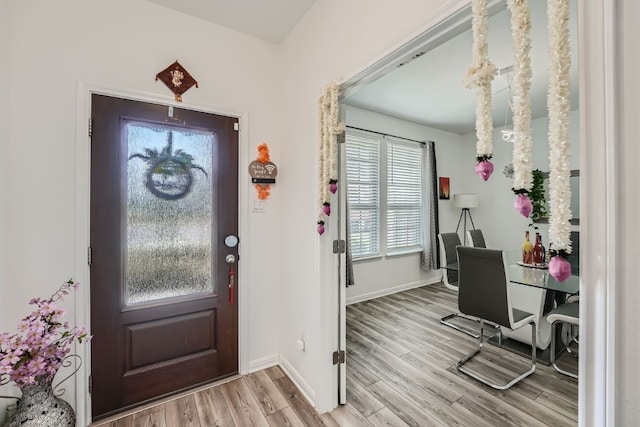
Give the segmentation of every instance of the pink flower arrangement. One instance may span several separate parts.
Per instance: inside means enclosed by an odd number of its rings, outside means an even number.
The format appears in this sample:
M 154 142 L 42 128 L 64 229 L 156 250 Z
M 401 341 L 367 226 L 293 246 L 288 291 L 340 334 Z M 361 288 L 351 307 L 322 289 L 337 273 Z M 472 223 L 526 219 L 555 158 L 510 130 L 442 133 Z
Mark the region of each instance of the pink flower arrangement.
M 78 285 L 71 279 L 61 285 L 51 298 L 44 300 L 37 298 L 30 300 L 28 304 L 36 306 L 35 310 L 21 321 L 16 334 L 0 333 L 0 384 L 5 384 L 12 380 L 20 387 L 27 385 L 52 381 L 63 361 L 68 356 L 72 345 L 76 340 L 80 343 L 91 338 L 85 327 L 74 327 L 70 329 L 68 322 L 61 323 L 60 318 L 64 316 L 65 311 L 57 306 L 56 302 L 61 300 L 73 290 L 77 289 Z

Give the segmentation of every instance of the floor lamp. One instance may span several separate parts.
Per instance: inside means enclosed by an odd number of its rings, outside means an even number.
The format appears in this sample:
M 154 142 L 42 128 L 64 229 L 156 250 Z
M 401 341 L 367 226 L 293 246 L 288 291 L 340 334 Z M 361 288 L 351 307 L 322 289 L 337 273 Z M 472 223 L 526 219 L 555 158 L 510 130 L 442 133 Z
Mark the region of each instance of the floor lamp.
M 470 208 L 474 208 L 478 206 L 478 198 L 477 194 L 454 194 L 454 206 L 462 209 L 456 230 L 456 234 L 464 217 L 463 240 L 463 245 L 466 246 L 467 233 L 467 215 L 474 230 L 475 226 L 470 212 Z

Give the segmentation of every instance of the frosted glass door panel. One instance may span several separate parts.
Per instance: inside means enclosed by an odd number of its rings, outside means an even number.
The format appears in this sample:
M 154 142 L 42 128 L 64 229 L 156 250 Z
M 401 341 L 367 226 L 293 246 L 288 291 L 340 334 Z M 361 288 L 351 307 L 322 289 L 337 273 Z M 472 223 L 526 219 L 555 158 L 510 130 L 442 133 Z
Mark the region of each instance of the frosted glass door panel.
M 136 123 L 127 123 L 126 128 L 127 153 L 126 224 L 126 275 L 124 295 L 125 306 L 142 303 L 149 303 L 170 298 L 213 293 L 216 288 L 213 282 L 213 262 L 215 249 L 212 245 L 212 224 L 215 219 L 211 200 L 216 200 L 212 183 L 213 134 L 186 132 L 178 128 L 165 128 Z

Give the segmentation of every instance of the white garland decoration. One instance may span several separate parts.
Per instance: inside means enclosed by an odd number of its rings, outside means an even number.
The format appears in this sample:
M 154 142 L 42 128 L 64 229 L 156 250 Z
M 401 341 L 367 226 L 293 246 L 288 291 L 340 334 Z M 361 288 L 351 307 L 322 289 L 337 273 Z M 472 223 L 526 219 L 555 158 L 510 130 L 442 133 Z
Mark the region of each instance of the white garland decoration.
M 569 99 L 570 87 L 570 78 L 569 71 L 571 64 L 569 36 L 569 0 L 548 0 L 549 72 L 548 100 L 549 126 L 548 136 L 550 149 L 549 154 L 549 205 L 550 209 L 549 222 L 549 231 L 550 249 L 571 253 L 570 231 L 571 232 L 570 220 L 572 216 L 570 206 L 571 195 L 570 182 L 570 165 L 571 151 L 569 125 L 570 103 Z
M 530 53 L 531 49 L 530 32 L 531 26 L 529 4 L 528 0 L 508 0 L 508 6 L 511 12 L 511 27 L 514 46 L 514 77 L 513 84 L 514 92 L 512 101 L 513 119 L 513 128 L 515 135 L 515 141 L 513 145 L 512 161 L 514 173 L 513 191 L 522 190 L 531 191 L 533 182 L 532 169 L 531 106 L 530 98 L 531 74 L 532 76 Z
M 472 8 L 473 18 L 472 23 L 473 39 L 472 54 L 473 58 L 464 80 L 466 88 L 477 88 L 476 101 L 476 149 L 477 157 L 491 157 L 493 153 L 493 128 L 491 107 L 492 101 L 491 83 L 496 73 L 496 66 L 489 60 L 487 38 L 488 4 L 487 0 L 472 0 Z
M 344 132 L 344 128 L 338 119 L 339 110 L 338 101 L 339 89 L 337 84 L 333 84 L 328 87 L 330 100 L 329 109 L 329 120 L 330 138 L 328 142 L 330 148 L 329 153 L 329 179 L 325 182 L 328 186 L 329 180 L 337 181 L 338 179 L 337 156 L 337 146 L 336 136 Z
M 318 194 L 319 214 L 318 221 L 324 221 L 325 214 L 322 206 L 330 201 L 329 181 L 333 179 L 337 181 L 337 136 L 345 131 L 345 125 L 339 122 L 339 107 L 338 103 L 339 91 L 339 87 L 337 83 L 331 83 L 325 87 L 323 94 L 320 98 L 318 107 L 319 111 L 319 137 Z
M 319 135 L 318 156 L 318 172 L 319 176 L 318 179 L 318 203 L 319 209 L 318 221 L 322 221 L 324 215 L 322 208 L 324 201 L 324 179 L 325 165 L 326 161 L 324 147 L 325 134 L 324 115 L 323 105 L 325 97 L 321 96 L 318 101 L 319 125 Z

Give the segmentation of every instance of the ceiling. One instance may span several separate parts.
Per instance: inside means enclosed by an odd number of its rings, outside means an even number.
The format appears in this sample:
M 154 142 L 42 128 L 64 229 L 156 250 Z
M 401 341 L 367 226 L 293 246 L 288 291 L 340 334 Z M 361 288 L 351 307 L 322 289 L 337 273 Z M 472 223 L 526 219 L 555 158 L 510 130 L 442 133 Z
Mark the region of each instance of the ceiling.
M 428 51 L 417 49 L 410 57 L 419 57 L 409 62 L 402 58 L 392 71 L 372 82 L 349 92 L 342 102 L 351 105 L 459 134 L 472 133 L 475 129 L 475 119 L 476 91 L 464 88 L 463 79 L 471 60 L 472 35 L 469 24 L 469 29 Z M 532 118 L 547 117 L 546 95 L 547 91 L 547 54 L 546 1 L 541 1 L 530 1 L 532 27 L 531 34 L 531 54 L 532 76 L 531 86 Z M 513 65 L 512 37 L 510 27 L 511 12 L 503 5 L 489 19 L 488 45 L 490 59 L 499 70 Z M 493 84 L 493 106 L 494 128 L 504 127 L 506 122 L 511 125 L 511 114 L 508 108 L 509 90 L 509 80 L 514 77 L 512 71 L 495 77 Z M 572 59 L 571 76 L 571 101 L 572 109 L 578 108 L 577 38 L 576 17 L 578 0 L 571 0 L 571 13 L 570 26 Z
M 471 61 L 472 36 L 469 21 L 467 30 L 432 48 L 418 48 L 389 68 L 394 71 L 381 73 L 375 80 L 365 79 L 363 84 L 350 88 L 343 102 L 351 105 L 459 134 L 475 132 L 475 101 L 476 91 L 463 87 L 463 77 Z M 150 0 L 149 1 L 276 44 L 286 36 L 313 5 L 314 0 Z M 533 119 L 547 116 L 546 98 L 547 84 L 547 56 L 546 1 L 530 1 L 532 27 L 531 34 L 532 45 L 531 56 L 532 71 L 531 94 Z M 501 70 L 513 65 L 512 39 L 510 31 L 510 13 L 503 3 L 498 2 L 498 6 L 491 9 L 488 38 L 490 60 Z M 513 71 L 496 76 L 493 82 L 493 103 L 494 127 L 499 128 L 512 123 L 508 102 L 510 98 L 509 81 L 513 76 Z M 577 68 L 577 29 L 576 24 L 577 0 L 571 0 L 571 16 L 570 23 L 572 62 L 571 73 L 571 109 L 578 109 Z
M 275 44 L 279 43 L 294 27 L 315 2 L 315 0 L 149 0 L 149 1 L 189 15 L 195 16 L 208 21 Z

